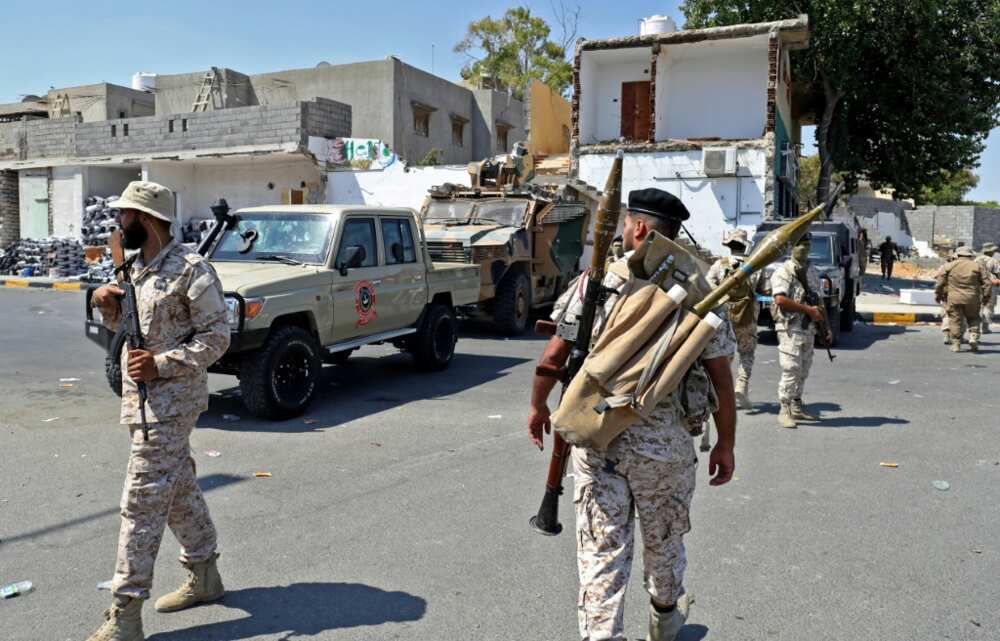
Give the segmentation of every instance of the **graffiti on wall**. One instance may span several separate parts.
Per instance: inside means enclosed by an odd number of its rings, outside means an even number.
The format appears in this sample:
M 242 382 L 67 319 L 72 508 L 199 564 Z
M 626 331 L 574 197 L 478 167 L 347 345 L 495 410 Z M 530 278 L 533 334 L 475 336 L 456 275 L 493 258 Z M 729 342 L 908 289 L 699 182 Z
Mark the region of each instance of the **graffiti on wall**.
M 384 169 L 395 163 L 397 159 L 396 155 L 388 145 L 378 139 L 354 138 L 337 138 L 329 141 L 330 148 L 329 155 L 329 164 L 340 167 L 358 169 Z

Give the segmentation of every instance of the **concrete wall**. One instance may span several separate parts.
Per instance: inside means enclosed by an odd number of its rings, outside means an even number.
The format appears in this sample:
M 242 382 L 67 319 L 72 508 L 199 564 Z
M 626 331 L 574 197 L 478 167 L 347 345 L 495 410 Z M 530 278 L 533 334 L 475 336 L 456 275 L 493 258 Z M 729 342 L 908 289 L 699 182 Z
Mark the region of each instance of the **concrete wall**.
M 82 220 L 85 185 L 84 171 L 82 167 L 53 167 L 51 177 L 52 235 L 60 237 L 79 237 Z
M 717 254 L 723 253 L 721 244 L 725 231 L 735 225 L 752 232 L 761 221 L 766 208 L 765 185 L 770 167 L 767 150 L 762 148 L 737 149 L 737 162 L 740 167 L 739 177 L 704 177 L 700 150 L 681 152 L 626 153 L 623 164 L 623 199 L 631 190 L 655 187 L 669 192 L 679 197 L 693 215 L 686 225 L 699 243 Z M 580 156 L 580 169 L 579 178 L 590 185 L 602 188 L 606 181 L 614 156 L 610 154 L 585 154 Z
M 118 117 L 123 111 L 127 117 L 137 117 L 150 116 L 155 113 L 155 100 L 152 94 L 134 90 L 128 87 L 106 83 L 50 90 L 47 95 L 51 118 L 73 118 L 78 112 L 83 122 L 96 122 Z M 69 96 L 69 115 L 65 114 L 59 106 L 60 96 Z
M 469 162 L 474 159 L 472 153 L 479 140 L 473 140 L 474 133 L 470 124 L 473 119 L 473 102 L 470 90 L 394 59 L 394 96 L 393 109 L 395 116 L 394 149 L 400 157 L 412 163 L 420 161 L 432 149 L 440 150 L 438 162 L 444 164 Z M 428 136 L 419 135 L 414 129 L 413 102 L 435 108 L 430 117 Z M 456 115 L 466 120 L 463 146 L 459 147 L 453 144 L 451 116 Z
M 190 73 L 157 75 L 155 96 L 156 101 L 155 110 L 156 115 L 186 114 L 191 112 L 205 77 L 209 70 Z M 256 97 L 252 83 L 247 75 L 228 68 L 218 68 L 218 88 L 212 92 L 206 110 L 251 106 L 261 104 Z M 297 100 L 288 100 L 286 104 L 293 104 Z
M 525 129 L 525 111 L 524 104 L 507 93 L 488 89 L 477 89 L 472 91 L 474 101 L 477 107 L 473 122 L 476 154 L 470 160 L 477 160 L 486 157 L 509 153 L 517 141 L 527 141 L 527 133 Z M 500 148 L 497 139 L 497 126 L 498 120 L 513 126 L 508 132 L 507 149 Z
M 0 172 L 0 247 L 4 247 L 8 244 L 20 238 L 20 225 L 18 173 L 14 171 L 6 170 Z
M 328 173 L 326 197 L 329 204 L 361 204 L 408 207 L 419 211 L 430 187 L 448 182 L 466 186 L 470 186 L 469 175 L 465 166 L 414 167 L 406 168 L 400 163 L 396 163 L 384 170 L 362 171 L 337 171 Z
M 313 102 L 284 106 L 246 107 L 171 116 L 161 116 L 78 123 L 69 119 L 49 121 L 42 120 L 18 123 L 0 123 L 0 161 L 21 159 L 93 157 L 133 154 L 137 155 L 175 152 L 196 149 L 211 149 L 266 145 L 293 144 L 305 148 L 308 135 L 330 137 L 349 136 L 351 108 L 347 105 L 327 100 Z
M 766 128 L 768 68 L 766 36 L 733 40 L 711 41 L 663 47 L 657 66 L 656 140 L 716 137 L 724 139 L 753 139 L 762 137 Z
M 531 85 L 527 112 L 528 120 L 525 127 L 528 129 L 529 149 L 533 154 L 566 154 L 569 150 L 569 130 L 571 126 L 571 107 L 569 102 L 546 85 L 538 80 L 533 80 Z
M 131 181 L 141 179 L 141 170 L 137 168 L 126 168 L 93 166 L 95 167 L 84 167 L 85 177 L 85 197 L 93 196 L 104 197 L 120 195 Z
M 651 56 L 649 47 L 591 51 L 584 51 L 581 60 L 580 144 L 585 145 L 614 140 L 621 138 L 621 86 L 623 82 L 650 80 L 649 72 Z
M 939 241 L 961 242 L 978 250 L 986 242 L 1000 242 L 1000 209 L 972 206 L 945 206 L 923 205 L 905 213 L 914 241 L 932 242 L 935 238 Z

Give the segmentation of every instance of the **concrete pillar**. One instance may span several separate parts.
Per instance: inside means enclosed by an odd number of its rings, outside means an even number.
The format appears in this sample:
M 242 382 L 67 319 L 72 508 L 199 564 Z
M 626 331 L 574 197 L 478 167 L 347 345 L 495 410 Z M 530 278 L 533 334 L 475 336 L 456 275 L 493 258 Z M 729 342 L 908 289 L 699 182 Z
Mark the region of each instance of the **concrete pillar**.
M 18 183 L 18 172 L 11 170 L 0 171 L 0 248 L 20 238 L 19 188 Z

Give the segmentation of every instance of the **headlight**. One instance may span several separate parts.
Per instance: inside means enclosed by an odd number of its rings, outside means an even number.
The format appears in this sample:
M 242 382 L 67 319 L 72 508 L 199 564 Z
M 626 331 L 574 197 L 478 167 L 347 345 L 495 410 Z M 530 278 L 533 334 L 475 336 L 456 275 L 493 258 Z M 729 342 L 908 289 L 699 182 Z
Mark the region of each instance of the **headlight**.
M 232 330 L 237 330 L 240 326 L 240 301 L 234 297 L 225 297 L 226 309 L 226 321 Z M 248 298 L 244 300 L 244 311 L 243 315 L 245 320 L 251 320 L 258 316 L 263 309 L 265 302 L 265 298 Z

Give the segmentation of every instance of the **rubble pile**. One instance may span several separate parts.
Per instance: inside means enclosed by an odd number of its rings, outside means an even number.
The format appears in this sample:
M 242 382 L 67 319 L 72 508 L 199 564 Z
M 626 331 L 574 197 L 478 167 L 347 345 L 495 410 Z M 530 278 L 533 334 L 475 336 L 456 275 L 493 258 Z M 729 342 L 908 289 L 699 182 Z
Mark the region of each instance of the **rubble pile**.
M 107 245 L 110 234 L 118 228 L 115 218 L 117 210 L 107 206 L 108 202 L 117 199 L 117 196 L 99 197 L 93 196 L 87 198 L 83 218 L 81 232 L 84 245 L 89 247 Z
M 67 238 L 48 238 L 39 240 L 24 239 L 11 243 L 0 252 L 0 274 L 23 276 L 40 276 L 58 278 L 74 276 L 87 272 L 88 268 L 85 262 L 83 247 L 79 240 Z

